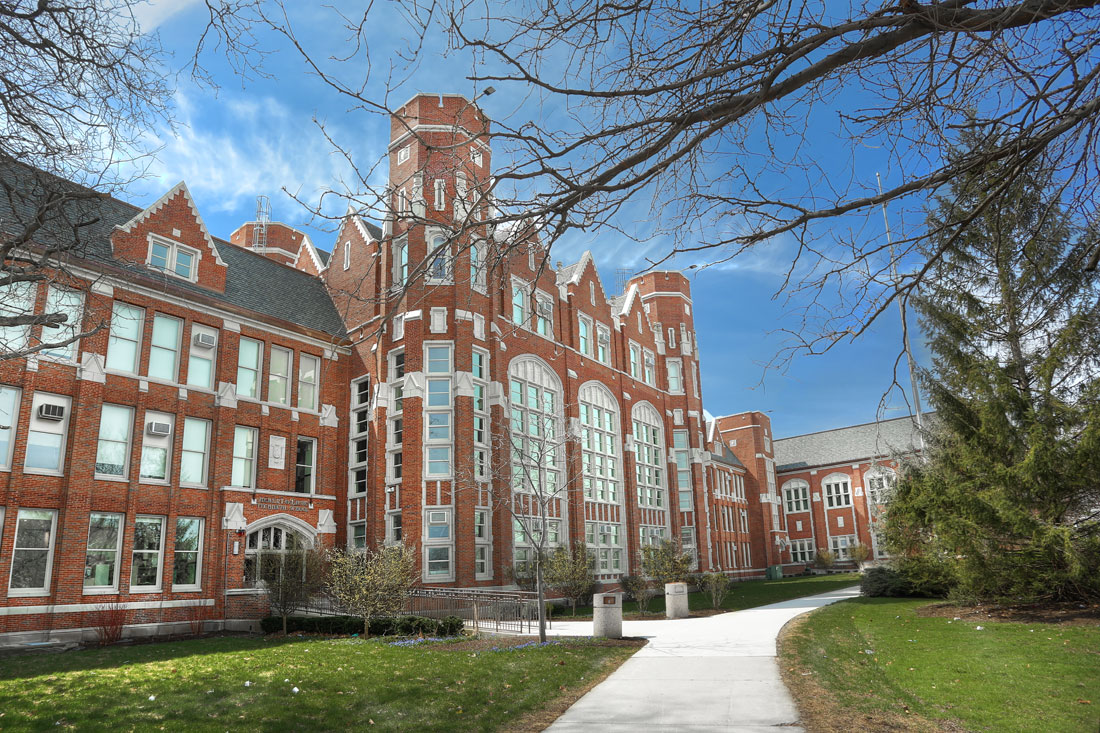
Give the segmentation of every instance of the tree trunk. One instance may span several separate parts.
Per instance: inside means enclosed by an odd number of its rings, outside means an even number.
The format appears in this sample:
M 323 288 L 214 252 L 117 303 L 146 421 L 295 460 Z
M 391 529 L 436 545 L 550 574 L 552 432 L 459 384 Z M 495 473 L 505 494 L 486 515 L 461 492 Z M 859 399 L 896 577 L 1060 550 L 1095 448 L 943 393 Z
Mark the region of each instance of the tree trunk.
M 363 619 L 363 638 L 370 638 L 370 634 L 369 627 L 370 617 L 365 615 Z
M 284 636 L 287 636 L 287 615 L 284 613 L 282 617 L 282 629 Z
M 539 640 L 541 644 L 547 642 L 546 631 L 546 620 L 545 597 L 541 559 L 536 555 L 536 582 L 538 609 L 539 631 Z

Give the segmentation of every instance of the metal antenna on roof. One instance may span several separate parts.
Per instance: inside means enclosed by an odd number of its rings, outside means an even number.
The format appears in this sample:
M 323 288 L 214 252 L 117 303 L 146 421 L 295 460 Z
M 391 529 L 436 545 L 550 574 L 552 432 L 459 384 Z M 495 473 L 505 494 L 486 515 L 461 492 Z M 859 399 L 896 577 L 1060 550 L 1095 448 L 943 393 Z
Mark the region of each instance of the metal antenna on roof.
M 924 444 L 922 411 L 913 355 L 909 337 L 905 303 L 904 298 L 898 297 L 897 301 L 899 307 L 903 331 L 903 344 L 910 376 L 916 422 L 918 431 L 918 439 L 923 450 Z M 884 220 L 886 237 L 889 248 L 892 278 L 896 287 L 899 281 L 896 261 L 892 241 L 892 236 L 885 201 L 881 205 Z M 880 174 L 876 171 L 876 178 L 880 195 L 882 191 L 881 179 Z
M 270 205 L 269 198 L 264 195 L 258 195 L 257 200 L 256 220 L 252 234 L 252 248 L 256 250 L 261 250 L 266 248 L 267 244 L 267 230 L 270 219 Z
M 632 270 L 628 268 L 620 268 L 615 270 L 616 284 L 619 293 L 624 293 L 626 289 L 626 285 L 631 278 Z

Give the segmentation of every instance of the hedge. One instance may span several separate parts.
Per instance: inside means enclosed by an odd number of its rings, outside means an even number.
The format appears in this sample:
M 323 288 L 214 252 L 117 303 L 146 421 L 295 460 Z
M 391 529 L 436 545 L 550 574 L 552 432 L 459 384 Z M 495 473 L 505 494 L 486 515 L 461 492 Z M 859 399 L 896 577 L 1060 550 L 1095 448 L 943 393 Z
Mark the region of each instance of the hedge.
M 438 620 L 426 617 L 413 616 L 379 617 L 370 621 L 370 636 L 380 635 L 415 636 L 420 635 L 443 636 L 454 636 L 460 634 L 463 628 L 463 619 L 456 616 L 448 616 Z M 341 615 L 343 616 L 287 617 L 287 632 L 315 633 L 322 634 L 360 634 L 363 630 L 363 622 L 361 617 Z M 266 633 L 281 632 L 283 627 L 282 617 L 272 616 L 261 620 L 261 628 Z

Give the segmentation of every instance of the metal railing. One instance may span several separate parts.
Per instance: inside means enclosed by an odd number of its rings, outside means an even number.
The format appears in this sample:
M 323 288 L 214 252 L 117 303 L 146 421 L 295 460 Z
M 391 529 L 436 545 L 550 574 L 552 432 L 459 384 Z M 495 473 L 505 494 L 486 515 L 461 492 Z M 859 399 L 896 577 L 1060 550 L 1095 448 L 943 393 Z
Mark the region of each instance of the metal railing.
M 407 613 L 435 618 L 454 616 L 462 618 L 468 628 L 480 631 L 495 632 L 530 633 L 538 627 L 538 602 L 536 592 L 492 590 L 472 588 L 446 588 L 418 587 L 410 591 L 406 606 Z

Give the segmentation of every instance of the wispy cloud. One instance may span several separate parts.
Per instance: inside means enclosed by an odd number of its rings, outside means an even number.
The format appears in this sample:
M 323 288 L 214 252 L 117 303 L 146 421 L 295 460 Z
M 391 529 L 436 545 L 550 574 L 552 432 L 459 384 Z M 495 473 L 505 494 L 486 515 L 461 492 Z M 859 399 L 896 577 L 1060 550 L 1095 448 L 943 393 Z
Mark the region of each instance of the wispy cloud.
M 158 29 L 166 20 L 182 11 L 201 4 L 202 0 L 149 0 L 137 4 L 132 7 L 133 16 L 143 33 L 150 33 Z

